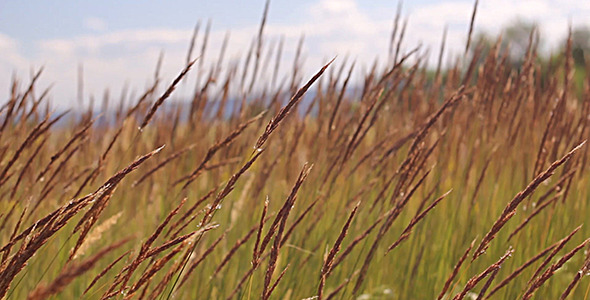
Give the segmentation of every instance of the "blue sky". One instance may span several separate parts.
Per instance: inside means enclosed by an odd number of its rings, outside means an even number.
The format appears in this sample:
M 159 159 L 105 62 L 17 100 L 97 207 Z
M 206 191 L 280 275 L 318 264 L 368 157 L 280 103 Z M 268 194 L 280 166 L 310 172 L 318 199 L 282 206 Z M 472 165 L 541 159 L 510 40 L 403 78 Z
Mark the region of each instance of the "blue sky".
M 42 87 L 53 83 L 52 102 L 59 106 L 72 106 L 76 95 L 76 69 L 81 62 L 84 66 L 85 98 L 93 95 L 99 99 L 106 87 L 116 96 L 126 82 L 133 91 L 142 91 L 151 78 L 160 50 L 165 53 L 163 72 L 164 80 L 169 81 L 182 67 L 193 28 L 200 19 L 203 28 L 208 19 L 212 22 L 210 41 L 203 65 L 208 66 L 216 57 L 226 32 L 231 32 L 227 63 L 242 59 L 251 40 L 257 31 L 264 5 L 264 0 L 248 1 L 226 0 L 206 1 L 0 1 L 0 90 L 7 96 L 12 75 L 15 74 L 24 81 L 28 80 L 31 70 L 44 66 L 45 70 L 41 82 Z M 307 77 L 320 67 L 323 62 L 337 55 L 340 61 L 347 56 L 357 60 L 357 65 L 369 65 L 377 57 L 386 58 L 389 36 L 397 4 L 396 0 L 311 0 L 297 1 L 275 0 L 271 2 L 266 31 L 266 42 L 275 43 L 282 37 L 285 43 L 284 65 L 286 73 L 290 67 L 299 37 L 305 33 L 303 77 Z M 557 48 L 566 31 L 570 21 L 575 26 L 590 25 L 590 1 L 578 0 L 481 0 L 475 25 L 477 29 L 496 33 L 505 25 L 517 18 L 538 22 L 546 42 L 544 46 L 548 52 Z M 454 1 L 423 0 L 403 2 L 403 16 L 408 18 L 405 51 L 420 43 L 431 50 L 436 57 L 444 25 L 449 25 L 448 43 L 451 53 L 458 54 L 465 42 L 473 1 Z M 188 94 L 192 89 L 188 83 L 177 95 Z

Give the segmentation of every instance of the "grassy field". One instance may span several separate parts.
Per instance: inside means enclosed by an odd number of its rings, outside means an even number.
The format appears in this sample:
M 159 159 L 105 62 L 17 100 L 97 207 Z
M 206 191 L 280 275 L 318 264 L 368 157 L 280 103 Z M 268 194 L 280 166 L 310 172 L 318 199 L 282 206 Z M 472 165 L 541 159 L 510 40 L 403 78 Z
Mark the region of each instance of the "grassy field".
M 37 75 L 30 83 L 16 81 L 0 112 L 0 299 L 171 299 L 560 299 L 590 299 L 590 281 L 585 276 L 590 269 L 589 226 L 582 226 L 590 214 L 588 148 L 584 144 L 590 133 L 590 79 L 574 81 L 576 69 L 571 56 L 571 40 L 560 56 L 543 63 L 532 46 L 517 69 L 507 61 L 508 52 L 496 44 L 487 53 L 478 48 L 446 69 L 427 69 L 422 51 L 399 52 L 404 33 L 400 28 L 388 63 L 372 67 L 358 87 L 349 78 L 355 64 L 338 59 L 320 68 L 316 75 L 303 81 L 296 61 L 290 78 L 279 80 L 272 64 L 282 51 L 266 52 L 260 35 L 240 67 L 228 72 L 221 60 L 209 70 L 192 60 L 192 45 L 184 68 L 170 84 L 155 74 L 152 87 L 139 95 L 104 100 L 101 111 L 53 113 L 43 89 L 36 86 Z M 167 103 L 186 75 L 192 71 L 203 77 L 190 102 L 182 104 Z M 224 87 L 214 91 L 211 84 Z

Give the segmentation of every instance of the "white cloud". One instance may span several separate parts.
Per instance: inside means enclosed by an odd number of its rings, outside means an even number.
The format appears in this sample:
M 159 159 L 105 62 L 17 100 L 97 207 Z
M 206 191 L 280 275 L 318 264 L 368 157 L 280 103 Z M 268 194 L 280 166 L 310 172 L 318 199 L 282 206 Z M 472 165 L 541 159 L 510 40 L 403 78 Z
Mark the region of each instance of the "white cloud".
M 2 72 L 0 72 L 0 89 L 4 91 L 9 91 L 12 78 L 13 72 L 19 69 L 28 70 L 29 66 L 28 63 L 30 62 L 26 58 L 21 55 L 18 42 L 14 39 L 4 34 L 0 33 L 0 53 L 3 53 L 0 56 L 0 70 L 5 70 Z M 3 97 L 4 99 L 7 97 Z
M 84 26 L 89 29 L 93 31 L 100 32 L 105 31 L 108 27 L 106 23 L 103 19 L 95 17 L 89 17 L 85 19 L 84 20 Z
M 36 45 L 35 55 L 24 56 L 15 39 L 0 34 L 0 51 L 4 54 L 0 61 L 0 81 L 4 82 L 13 69 L 22 73 L 32 65 L 45 67 L 44 77 L 54 82 L 54 100 L 64 105 L 71 105 L 75 92 L 76 71 L 80 62 L 84 64 L 86 97 L 90 94 L 100 98 L 104 88 L 110 88 L 112 95 L 117 95 L 127 81 L 132 90 L 141 91 L 151 77 L 160 51 L 166 52 L 162 73 L 167 80 L 171 80 L 183 66 L 189 41 L 192 34 L 192 29 L 161 28 L 109 31 L 105 22 L 96 18 L 86 18 L 84 25 L 95 32 L 70 38 L 40 40 Z M 376 57 L 387 58 L 387 50 L 392 26 L 392 19 L 377 19 L 360 7 L 365 2 L 350 0 L 320 0 L 306 10 L 297 23 L 277 25 L 272 22 L 281 16 L 270 15 L 265 32 L 267 42 L 277 42 L 279 35 L 285 38 L 282 66 L 285 71 L 291 68 L 297 42 L 302 33 L 306 38 L 304 51 L 306 59 L 304 79 L 314 73 L 328 59 L 338 55 L 337 65 L 347 56 L 357 60 L 357 71 L 371 65 Z M 519 17 L 528 20 L 538 20 L 548 48 L 556 48 L 565 34 L 570 19 L 574 25 L 590 24 L 586 16 L 590 15 L 590 1 L 567 0 L 563 1 L 549 0 L 485 0 L 480 2 L 476 19 L 476 29 L 498 33 L 502 27 Z M 419 43 L 430 49 L 431 57 L 437 57 L 444 25 L 448 25 L 447 53 L 461 53 L 465 42 L 473 5 L 471 0 L 457 0 L 410 6 L 403 12 L 409 19 L 403 50 L 408 51 Z M 258 24 L 232 30 L 225 63 L 244 57 L 251 42 L 258 30 Z M 216 30 L 214 25 L 210 35 L 208 51 L 202 64 L 206 69 L 216 60 L 226 31 Z M 176 92 L 176 96 L 188 95 L 192 90 L 196 76 L 193 71 L 184 86 Z M 202 29 L 194 52 L 199 53 L 203 36 Z M 392 15 L 396 4 L 392 3 Z
M 5 49 L 14 48 L 16 47 L 17 43 L 15 40 L 6 35 L 0 33 L 0 49 L 5 50 Z
M 18 67 L 22 66 L 28 61 L 20 53 L 18 42 L 14 39 L 4 34 L 0 33 L 0 52 L 3 54 L 0 57 L 0 62 L 5 66 L 9 66 Z
M 349 0 L 324 0 L 315 5 L 311 9 L 318 9 L 329 14 L 339 14 L 351 12 L 355 12 L 357 9 L 357 5 L 355 1 Z
M 498 34 L 505 26 L 519 19 L 529 22 L 535 22 L 539 25 L 544 43 L 542 50 L 546 52 L 558 50 L 567 32 L 570 21 L 573 26 L 590 25 L 590 21 L 587 17 L 590 13 L 590 2 L 571 0 L 562 1 L 554 0 L 487 0 L 479 2 L 475 23 L 475 31 L 484 31 L 494 35 Z M 463 0 L 456 0 L 427 4 L 413 7 L 407 11 L 409 18 L 407 41 L 408 47 L 421 41 L 431 49 L 431 61 L 437 54 L 444 25 L 448 25 L 447 46 L 447 53 L 453 53 L 457 55 L 463 52 L 467 36 L 469 24 L 473 8 L 473 1 Z
M 155 29 L 150 30 L 146 29 L 140 29 L 138 30 L 126 30 L 109 33 L 94 35 L 87 35 L 76 37 L 69 39 L 58 39 L 42 40 L 39 44 L 41 49 L 50 50 L 56 52 L 63 52 L 69 55 L 72 51 L 81 50 L 91 52 L 95 52 L 107 46 L 120 45 L 126 45 L 159 44 L 164 45 L 184 42 L 191 37 L 191 30 Z

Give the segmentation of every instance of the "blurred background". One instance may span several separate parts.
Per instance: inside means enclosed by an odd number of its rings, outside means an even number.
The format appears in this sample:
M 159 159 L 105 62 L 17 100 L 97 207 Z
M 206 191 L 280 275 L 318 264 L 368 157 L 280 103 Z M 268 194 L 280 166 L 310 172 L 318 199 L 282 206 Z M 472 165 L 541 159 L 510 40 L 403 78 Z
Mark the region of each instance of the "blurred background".
M 39 82 L 41 86 L 51 86 L 51 104 L 61 108 L 78 105 L 77 77 L 82 74 L 84 85 L 82 99 L 86 106 L 91 97 L 101 98 L 106 89 L 117 96 L 125 86 L 132 91 L 143 91 L 152 78 L 159 56 L 163 52 L 162 77 L 169 81 L 183 68 L 194 29 L 198 29 L 193 58 L 199 56 L 204 70 L 217 61 L 224 39 L 229 38 L 225 61 L 228 66 L 243 63 L 250 45 L 258 33 L 265 5 L 264 0 L 250 1 L 225 0 L 211 1 L 58 1 L 26 1 L 0 1 L 0 90 L 7 96 L 14 76 L 26 82 L 33 72 L 43 67 L 43 74 Z M 378 63 L 387 63 L 392 30 L 397 8 L 401 5 L 401 22 L 408 21 L 401 52 L 406 52 L 421 44 L 422 55 L 430 57 L 428 67 L 435 68 L 443 33 L 447 27 L 446 49 L 443 64 L 460 59 L 463 54 L 474 2 L 426 0 L 398 2 L 391 0 L 312 0 L 299 1 L 273 0 L 270 4 L 264 32 L 265 51 L 275 51 L 282 42 L 281 71 L 286 74 L 293 69 L 293 62 L 299 41 L 303 38 L 300 66 L 303 78 L 307 78 L 329 59 L 357 61 L 357 78 L 379 58 Z M 516 65 L 526 47 L 531 29 L 536 25 L 539 53 L 549 57 L 562 49 L 570 24 L 574 32 L 574 41 L 578 60 L 584 59 L 584 49 L 590 49 L 590 1 L 574 0 L 528 0 L 483 0 L 479 3 L 473 38 L 493 43 L 500 32 L 511 45 L 511 57 Z M 192 93 L 197 75 L 191 73 L 189 79 L 175 94 L 177 99 Z M 206 51 L 201 50 L 206 42 Z

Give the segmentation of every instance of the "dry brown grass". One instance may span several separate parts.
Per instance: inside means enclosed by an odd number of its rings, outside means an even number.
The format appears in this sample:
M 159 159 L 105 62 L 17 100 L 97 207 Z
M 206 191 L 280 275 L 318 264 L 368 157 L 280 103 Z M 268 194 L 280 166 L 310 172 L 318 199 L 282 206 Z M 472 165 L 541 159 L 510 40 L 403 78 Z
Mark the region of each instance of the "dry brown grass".
M 174 298 L 241 299 L 300 299 L 314 295 L 318 299 L 369 297 L 463 299 L 476 294 L 478 299 L 549 298 L 585 299 L 590 257 L 579 254 L 588 244 L 589 229 L 579 226 L 590 212 L 588 182 L 588 147 L 582 147 L 590 135 L 590 79 L 573 80 L 590 67 L 573 65 L 571 37 L 560 54 L 547 62 L 537 54 L 532 33 L 528 50 L 520 66 L 512 66 L 500 38 L 488 48 L 472 38 L 477 5 L 476 1 L 464 58 L 443 67 L 444 36 L 436 69 L 428 69 L 424 50 L 418 47 L 403 53 L 407 20 L 403 21 L 399 8 L 395 18 L 388 60 L 367 69 L 358 82 L 358 63 L 331 59 L 305 82 L 301 63 L 304 47 L 301 39 L 289 77 L 280 78 L 284 41 L 268 42 L 264 32 L 268 3 L 258 33 L 240 61 L 225 62 L 225 46 L 212 66 L 204 64 L 211 23 L 199 38 L 200 22 L 195 27 L 184 66 L 169 86 L 160 87 L 161 56 L 149 87 L 133 96 L 126 91 L 121 96 L 128 104 L 107 109 L 109 102 L 122 103 L 121 99 L 105 99 L 103 111 L 53 112 L 48 102 L 49 88 L 37 95 L 40 69 L 23 89 L 15 78 L 0 116 L 0 298 L 170 299 Z M 174 102 L 175 90 L 193 76 L 197 77 L 195 89 L 186 102 Z

